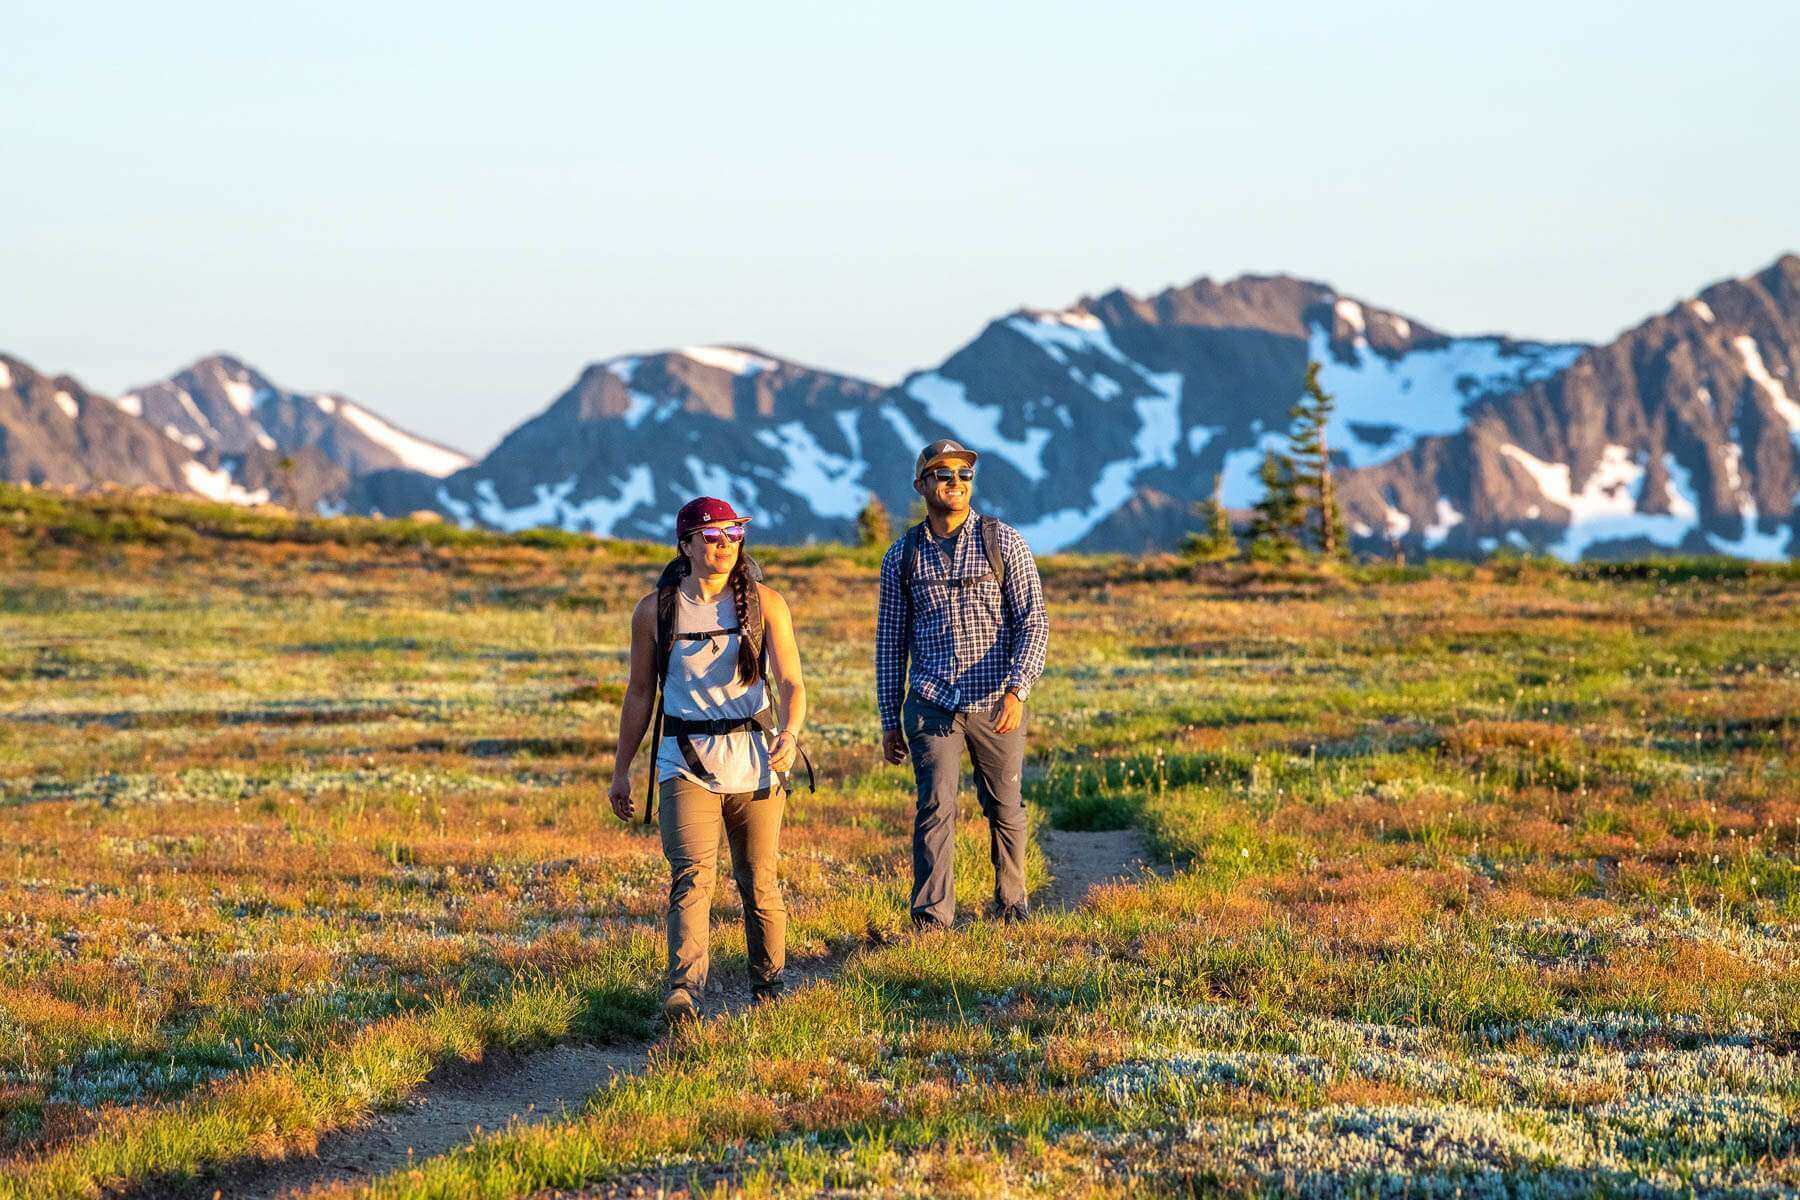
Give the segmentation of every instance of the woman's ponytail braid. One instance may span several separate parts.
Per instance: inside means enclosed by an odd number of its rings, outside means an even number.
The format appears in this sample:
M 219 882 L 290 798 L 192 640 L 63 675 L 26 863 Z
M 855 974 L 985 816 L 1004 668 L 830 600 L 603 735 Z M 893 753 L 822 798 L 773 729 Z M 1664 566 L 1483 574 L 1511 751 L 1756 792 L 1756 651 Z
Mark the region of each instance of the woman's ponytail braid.
M 760 657 L 749 636 L 748 619 L 749 610 L 748 589 L 754 585 L 749 577 L 741 550 L 730 576 L 730 581 L 739 629 L 738 656 L 738 678 L 746 685 L 755 684 L 760 677 Z

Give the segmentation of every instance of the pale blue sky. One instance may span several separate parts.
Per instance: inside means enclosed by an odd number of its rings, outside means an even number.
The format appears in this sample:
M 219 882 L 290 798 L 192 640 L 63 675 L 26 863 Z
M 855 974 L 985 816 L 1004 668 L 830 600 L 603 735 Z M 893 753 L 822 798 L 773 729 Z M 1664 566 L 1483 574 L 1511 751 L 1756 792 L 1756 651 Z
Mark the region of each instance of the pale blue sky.
M 1603 339 L 1715 278 L 1747 272 L 1800 245 L 1800 6 L 1785 3 L 1207 3 L 575 4 L 12 3 L 0 73 L 0 349 L 113 394 L 218 349 L 236 353 L 286 386 L 344 392 L 420 431 L 477 452 L 563 389 L 585 362 L 628 351 L 723 340 L 882 380 L 934 364 L 1001 312 L 1123 286 L 1139 291 L 1249 270 L 1300 273 L 1454 331 Z

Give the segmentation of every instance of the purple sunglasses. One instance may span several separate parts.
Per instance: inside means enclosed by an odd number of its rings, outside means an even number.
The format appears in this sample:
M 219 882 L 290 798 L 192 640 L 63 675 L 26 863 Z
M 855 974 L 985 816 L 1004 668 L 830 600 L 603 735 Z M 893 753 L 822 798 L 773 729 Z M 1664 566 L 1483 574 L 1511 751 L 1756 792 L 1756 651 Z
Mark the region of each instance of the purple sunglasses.
M 741 543 L 744 539 L 746 532 L 744 525 L 735 525 L 722 528 L 706 527 L 693 531 L 692 536 L 697 535 L 710 546 L 716 546 L 722 542 Z

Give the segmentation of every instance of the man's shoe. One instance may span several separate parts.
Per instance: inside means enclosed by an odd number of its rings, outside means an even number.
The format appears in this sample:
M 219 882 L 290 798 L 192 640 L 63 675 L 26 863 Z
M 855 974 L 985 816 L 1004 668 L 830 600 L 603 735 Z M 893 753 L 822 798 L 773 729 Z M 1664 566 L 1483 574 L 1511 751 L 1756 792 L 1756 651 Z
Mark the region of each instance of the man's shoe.
M 759 1005 L 772 1002 L 780 998 L 786 989 L 784 983 L 780 978 L 754 984 L 752 990 L 752 1005 Z
M 665 1025 L 671 1032 L 697 1024 L 699 1017 L 698 1011 L 692 999 L 686 991 L 678 989 L 669 994 L 664 1000 L 662 1012 Z
M 911 918 L 911 926 L 914 934 L 922 934 L 945 930 L 950 927 L 936 918 L 926 914 L 914 913 Z
M 1006 905 L 999 910 L 998 919 L 1004 924 L 1015 924 L 1025 921 L 1029 915 L 1026 905 Z

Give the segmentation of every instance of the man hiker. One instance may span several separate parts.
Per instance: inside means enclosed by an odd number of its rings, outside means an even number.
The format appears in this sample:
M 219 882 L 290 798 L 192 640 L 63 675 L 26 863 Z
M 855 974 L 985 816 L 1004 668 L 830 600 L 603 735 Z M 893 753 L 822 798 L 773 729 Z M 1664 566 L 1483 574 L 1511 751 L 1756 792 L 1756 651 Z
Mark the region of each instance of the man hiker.
M 886 761 L 897 764 L 911 757 L 918 792 L 913 839 L 912 923 L 916 929 L 948 928 L 954 917 L 953 859 L 961 764 L 965 746 L 973 764 L 977 795 L 990 829 L 990 857 L 995 870 L 994 915 L 1007 922 L 1022 920 L 1028 910 L 1024 874 L 1026 827 L 1021 790 L 1025 737 L 1025 700 L 1044 667 L 1049 632 L 1040 578 L 1031 552 L 1017 529 L 970 509 L 978 454 L 946 438 L 927 445 L 916 460 L 914 488 L 924 499 L 927 516 L 888 548 L 881 565 L 876 648 L 876 685 Z

